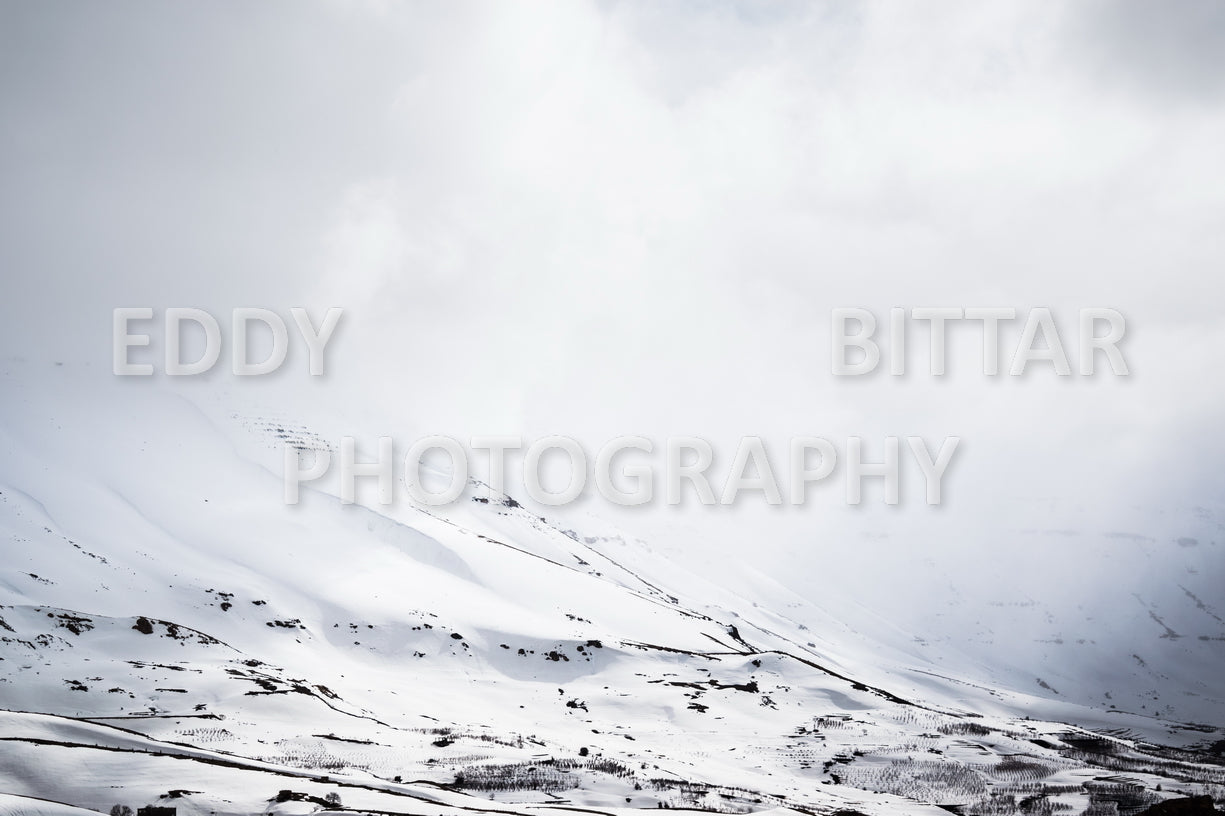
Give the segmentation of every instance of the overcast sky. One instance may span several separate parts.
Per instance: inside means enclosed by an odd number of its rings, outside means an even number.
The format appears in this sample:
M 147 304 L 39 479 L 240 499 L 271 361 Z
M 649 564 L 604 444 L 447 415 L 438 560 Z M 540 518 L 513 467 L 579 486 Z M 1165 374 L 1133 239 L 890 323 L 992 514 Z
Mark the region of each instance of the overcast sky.
M 1110 529 L 1124 508 L 1220 507 L 1225 389 L 1222 263 L 1225 255 L 1225 6 L 1215 0 L 1053 3 L 370 3 L 4 3 L 0 8 L 0 333 L 7 355 L 110 363 L 110 311 L 117 306 L 199 306 L 225 317 L 234 306 L 346 308 L 325 384 L 311 393 L 362 419 L 357 435 L 569 434 L 593 444 L 623 434 L 708 436 L 725 464 L 741 435 L 762 435 L 783 448 L 789 436 L 864 437 L 875 459 L 885 435 L 964 438 L 941 510 L 929 510 L 909 483 L 900 510 L 845 510 L 837 478 L 809 508 L 788 512 L 671 510 L 655 521 L 668 548 L 693 554 L 712 537 L 753 544 L 783 572 L 814 547 L 887 535 L 891 548 L 941 542 L 979 549 L 1026 524 Z M 950 374 L 939 381 L 922 373 L 849 382 L 829 373 L 830 309 L 865 306 L 883 317 L 890 306 L 1051 306 L 1073 354 L 1078 308 L 1112 306 L 1127 316 L 1129 377 L 1057 378 L 1041 365 L 1024 378 L 981 376 L 973 334 L 951 341 Z M 1007 356 L 1020 326 L 1001 342 Z

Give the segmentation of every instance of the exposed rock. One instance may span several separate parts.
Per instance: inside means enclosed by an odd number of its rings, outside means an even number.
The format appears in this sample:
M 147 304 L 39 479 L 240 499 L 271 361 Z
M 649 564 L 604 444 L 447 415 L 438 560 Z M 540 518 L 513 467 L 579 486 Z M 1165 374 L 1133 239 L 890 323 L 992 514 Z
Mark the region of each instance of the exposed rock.
M 1213 814 L 1221 812 L 1215 808 L 1212 796 L 1205 795 L 1201 796 L 1167 800 L 1156 804 L 1144 811 L 1138 816 L 1197 816 L 1201 814 Z

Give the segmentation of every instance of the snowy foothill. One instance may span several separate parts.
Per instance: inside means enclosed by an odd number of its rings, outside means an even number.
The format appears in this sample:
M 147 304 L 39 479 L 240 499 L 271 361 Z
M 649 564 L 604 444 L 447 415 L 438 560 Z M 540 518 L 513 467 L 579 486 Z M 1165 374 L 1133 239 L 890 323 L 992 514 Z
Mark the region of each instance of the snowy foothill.
M 817 604 L 750 570 L 731 583 L 710 580 L 589 516 L 478 487 L 466 500 L 444 508 L 346 501 L 326 483 L 303 483 L 298 505 L 281 502 L 281 446 L 326 450 L 328 416 L 294 423 L 240 410 L 210 396 L 154 383 L 136 393 L 108 375 L 12 362 L 4 369 L 12 397 L 3 408 L 0 501 L 8 552 L 0 595 L 0 693 L 4 747 L 0 775 L 9 794 L 106 812 L 114 805 L 165 806 L 189 814 L 301 813 L 337 807 L 381 814 L 492 810 L 527 814 L 574 807 L 604 812 L 661 807 L 743 812 L 936 813 L 935 805 L 1091 808 L 1106 802 L 1152 803 L 1179 793 L 1223 795 L 1220 729 L 1143 712 L 1146 675 L 1109 681 L 1118 710 L 1100 709 L 1056 662 L 987 668 L 952 642 L 926 644 L 835 595 Z M 1188 576 L 1188 617 L 1165 606 L 1142 609 L 1181 629 L 1196 615 L 1217 614 Z M 1209 641 L 1153 640 L 1179 650 L 1181 664 L 1207 673 L 1217 659 Z M 1205 685 L 1200 706 L 1223 705 Z

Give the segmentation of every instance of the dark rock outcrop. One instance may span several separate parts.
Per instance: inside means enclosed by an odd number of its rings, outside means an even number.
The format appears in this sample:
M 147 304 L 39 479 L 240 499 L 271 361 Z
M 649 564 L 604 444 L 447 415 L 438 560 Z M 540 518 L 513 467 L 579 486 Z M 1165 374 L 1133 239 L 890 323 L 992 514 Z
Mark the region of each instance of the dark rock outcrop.
M 1201 796 L 1167 800 L 1156 804 L 1143 811 L 1139 816 L 1199 816 L 1203 814 L 1215 814 L 1220 812 L 1215 808 L 1212 796 Z

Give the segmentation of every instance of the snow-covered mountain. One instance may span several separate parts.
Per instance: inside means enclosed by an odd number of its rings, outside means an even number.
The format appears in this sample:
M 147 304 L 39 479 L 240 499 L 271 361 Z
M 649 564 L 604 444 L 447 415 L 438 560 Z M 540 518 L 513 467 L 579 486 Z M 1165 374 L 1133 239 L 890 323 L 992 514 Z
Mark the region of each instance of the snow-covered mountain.
M 124 380 L 74 364 L 54 366 L 8 361 L 0 419 L 0 512 L 5 555 L 0 588 L 0 812 L 63 815 L 118 806 L 173 806 L 182 814 L 297 814 L 325 808 L 405 814 L 609 812 L 661 807 L 740 812 L 787 809 L 802 813 L 934 813 L 953 805 L 968 813 L 1133 813 L 1170 796 L 1204 794 L 1225 800 L 1225 736 L 1213 712 L 1223 713 L 1221 610 L 1213 604 L 1214 519 L 1204 517 L 1205 536 L 1173 550 L 1188 563 L 1181 604 L 1139 596 L 1133 615 L 1092 624 L 1103 642 L 1120 643 L 1141 624 L 1157 621 L 1173 634 L 1137 649 L 1134 673 L 1087 687 L 1089 644 L 992 665 L 976 644 L 1028 615 L 1075 633 L 1075 620 L 1040 603 L 1013 603 L 1008 592 L 950 596 L 930 608 L 972 615 L 963 637 L 924 638 L 924 622 L 879 615 L 834 588 L 817 602 L 749 569 L 733 585 L 698 576 L 606 525 L 533 508 L 479 486 L 463 504 L 429 512 L 407 504 L 343 506 L 328 489 L 304 489 L 299 506 L 283 505 L 280 466 L 284 443 L 315 449 L 355 429 L 320 408 L 300 417 L 202 397 L 155 382 Z M 1149 686 L 1190 696 L 1209 722 L 1181 722 L 1162 706 L 1139 707 Z M 1144 540 L 1108 538 L 1121 576 L 1153 556 Z

